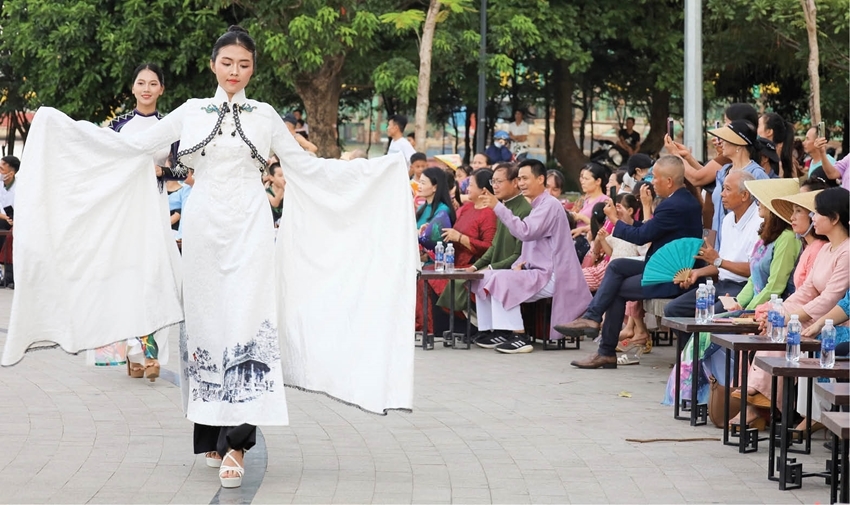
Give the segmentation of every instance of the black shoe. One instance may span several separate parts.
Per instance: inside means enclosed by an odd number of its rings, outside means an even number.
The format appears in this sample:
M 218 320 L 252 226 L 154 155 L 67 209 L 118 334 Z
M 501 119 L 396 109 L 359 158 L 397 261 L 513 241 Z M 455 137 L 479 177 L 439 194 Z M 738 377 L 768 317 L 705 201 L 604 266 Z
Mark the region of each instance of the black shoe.
M 496 331 L 490 331 L 486 332 L 481 332 L 474 342 L 477 346 L 487 349 L 492 349 L 499 345 L 508 341 L 509 340 L 509 336 L 502 332 Z
M 529 353 L 533 351 L 532 339 L 525 335 L 514 334 L 505 342 L 496 346 L 495 345 L 495 350 L 502 353 L 514 354 L 517 353 Z

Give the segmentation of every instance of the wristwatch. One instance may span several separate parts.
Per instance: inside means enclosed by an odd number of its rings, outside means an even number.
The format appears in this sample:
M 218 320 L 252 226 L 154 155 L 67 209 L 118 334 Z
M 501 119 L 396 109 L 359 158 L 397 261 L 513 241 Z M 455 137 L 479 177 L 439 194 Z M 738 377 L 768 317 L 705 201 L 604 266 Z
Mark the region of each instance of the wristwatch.
M 717 257 L 713 262 L 713 264 L 715 267 L 719 269 L 720 268 L 723 261 L 723 259 L 719 257 Z

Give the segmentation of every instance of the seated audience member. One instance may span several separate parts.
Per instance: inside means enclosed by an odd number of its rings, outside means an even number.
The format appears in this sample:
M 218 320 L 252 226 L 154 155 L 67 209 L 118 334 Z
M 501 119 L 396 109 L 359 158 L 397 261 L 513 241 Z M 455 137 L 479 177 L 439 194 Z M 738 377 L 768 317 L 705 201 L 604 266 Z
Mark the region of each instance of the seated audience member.
M 606 184 L 609 177 L 608 169 L 597 163 L 592 162 L 583 166 L 581 171 L 579 181 L 583 195 L 574 207 L 580 209 L 576 212 L 573 212 L 573 216 L 577 223 L 578 227 L 571 232 L 573 237 L 582 234 L 586 234 L 590 229 L 590 223 L 593 209 L 596 204 L 602 202 L 611 201 L 605 192 Z
M 428 167 L 422 173 L 419 183 L 419 196 L 426 202 L 417 209 L 416 215 L 419 232 L 419 242 L 422 248 L 421 260 L 426 263 L 433 262 L 428 253 L 433 250 L 437 242 L 442 241 L 442 233 L 445 228 L 450 228 L 456 222 L 456 215 L 451 201 L 450 190 L 446 176 L 442 169 L 434 167 Z
M 841 356 L 846 356 L 850 353 L 847 344 L 850 340 L 850 327 L 848 327 L 848 320 L 850 320 L 850 291 L 849 289 L 835 307 L 815 321 L 802 332 L 802 337 L 821 340 L 821 333 L 825 325 L 827 319 L 832 319 L 836 330 L 836 355 Z
M 282 208 L 286 182 L 283 173 L 283 169 L 279 163 L 275 163 L 269 167 L 269 171 L 271 178 L 271 184 L 266 190 L 271 208 L 273 218 L 273 222 L 276 228 L 282 215 Z
M 850 193 L 841 187 L 826 190 L 802 193 L 772 200 L 774 207 L 786 217 L 793 205 L 792 223 L 797 216 L 797 208 L 814 209 L 812 220 L 814 232 L 827 238 L 827 242 L 821 249 L 802 283 L 796 285 L 796 291 L 783 302 L 787 323 L 792 315 L 797 315 L 805 330 L 832 309 L 845 295 L 850 285 L 850 233 Z M 765 410 L 759 411 L 756 406 L 767 407 L 771 398 L 771 376 L 759 368 L 750 364 L 747 395 L 750 400 L 745 419 L 748 425 L 764 414 Z M 784 356 L 784 352 L 773 353 L 759 351 L 759 355 Z M 782 399 L 781 382 L 776 403 L 781 406 Z M 813 410 L 813 420 L 819 420 L 819 411 Z
M 618 259 L 609 263 L 603 281 L 584 315 L 570 323 L 556 326 L 556 330 L 566 335 L 578 337 L 586 335 L 593 338 L 598 334 L 603 317 L 602 340 L 597 353 L 571 363 L 580 368 L 617 368 L 616 350 L 619 334 L 622 327 L 626 301 L 653 298 L 670 298 L 682 294 L 681 288 L 671 282 L 663 284 L 641 287 L 641 280 L 646 262 L 630 259 Z M 653 185 L 657 194 L 666 198 L 658 206 L 652 219 L 642 223 L 636 222 L 631 226 L 620 220 L 613 204 L 606 205 L 605 213 L 614 224 L 613 236 L 638 245 L 651 243 L 646 255 L 646 261 L 661 247 L 674 240 L 687 237 L 699 238 L 703 235 L 699 203 L 685 186 L 683 161 L 679 157 L 668 155 L 660 158 L 654 167 Z
M 470 183 L 470 176 L 472 173 L 472 169 L 467 165 L 459 165 L 455 171 L 455 178 L 459 185 L 460 186 L 461 194 L 464 198 L 468 192 L 468 187 Z M 464 203 L 469 199 L 463 198 Z
M 592 260 L 587 262 L 593 264 L 583 268 L 583 273 L 591 291 L 595 292 L 599 287 L 604 277 L 606 268 L 610 261 L 620 258 L 642 256 L 646 251 L 647 247 L 630 243 L 622 239 L 612 236 L 605 226 L 606 217 L 604 213 L 605 203 L 600 202 L 595 205 L 589 238 L 592 242 L 590 252 Z M 634 224 L 634 216 L 637 211 L 637 200 L 630 194 L 618 195 L 617 201 L 618 215 L 622 216 L 624 222 L 630 226 Z
M 185 200 L 192 187 L 188 185 L 183 181 L 173 180 L 165 180 L 164 189 L 167 191 L 171 223 L 171 227 L 175 232 L 179 229 L 182 211 Z
M 493 143 L 485 150 L 485 154 L 491 163 L 508 162 L 513 161 L 513 155 L 509 147 L 510 139 L 508 132 L 500 130 L 495 132 Z
M 6 214 L 9 207 L 14 208 L 14 204 L 16 185 L 15 185 L 17 173 L 20 167 L 20 160 L 14 156 L 5 156 L 0 161 L 0 176 L 2 176 L 3 184 L 0 190 L 0 230 L 7 230 L 11 229 L 12 223 L 12 218 Z M 0 245 L 2 245 L 2 240 L 0 240 Z
M 469 194 L 471 199 L 458 210 L 457 221 L 453 227 L 444 229 L 442 236 L 444 244 L 452 243 L 455 250 L 455 269 L 465 269 L 471 267 L 492 245 L 497 229 L 497 219 L 493 210 L 477 201 L 483 191 L 494 192 L 490 181 L 494 175 L 490 170 L 481 169 L 470 178 Z M 436 308 L 438 296 L 448 307 L 450 290 L 445 290 L 449 282 L 441 279 L 428 282 L 436 299 L 431 301 L 435 335 L 440 335 L 449 328 L 449 314 Z M 464 281 L 455 281 L 455 295 L 464 293 Z M 465 310 L 465 302 L 463 307 L 454 306 L 457 311 Z
M 626 170 L 627 174 L 636 182 L 646 180 L 650 174 L 653 164 L 652 158 L 645 154 L 641 153 L 636 153 L 628 158 Z
M 724 181 L 722 191 L 722 204 L 729 213 L 725 215 L 722 226 L 724 238 L 720 243 L 719 251 L 709 244 L 704 244 L 697 254 L 708 266 L 693 269 L 689 279 L 679 284 L 684 289 L 689 290 L 672 301 L 664 308 L 665 317 L 693 317 L 696 305 L 696 290 L 690 289 L 704 279 L 717 276 L 718 281 L 715 287 L 717 295 L 737 296 L 744 287 L 750 275 L 750 264 L 748 258 L 759 238 L 759 230 L 762 224 L 762 219 L 759 215 L 759 207 L 745 183 L 754 180 L 751 174 L 738 171 L 729 174 Z M 718 300 L 715 308 L 716 312 L 723 312 L 723 306 Z
M 453 209 L 457 212 L 463 203 L 461 196 L 459 185 L 455 178 L 455 171 L 450 168 L 443 168 L 444 172 L 446 176 L 447 184 L 449 188 L 450 198 L 452 203 Z
M 775 210 L 772 204 L 772 199 L 799 194 L 799 187 L 796 179 L 770 179 L 772 180 L 750 181 L 745 183 L 748 189 L 757 201 L 759 206 L 759 215 L 763 220 L 759 233 L 759 239 L 749 256 L 750 268 L 750 276 L 746 284 L 737 297 L 736 304 L 727 308 L 731 310 L 747 309 L 752 310 L 770 299 L 771 294 L 775 294 L 783 298 L 794 291 L 793 272 L 801 251 L 801 243 L 796 237 L 790 222 Z
M 526 198 L 521 194 L 518 184 L 518 168 L 514 163 L 505 162 L 496 164 L 491 181 L 494 196 L 515 216 L 520 220 L 524 219 L 531 213 L 532 207 Z M 470 271 L 487 270 L 502 270 L 509 269 L 520 256 L 522 249 L 522 241 L 513 236 L 501 220 L 497 220 L 495 235 L 491 246 L 469 269 Z M 448 306 L 440 304 L 443 308 Z M 455 307 L 461 307 L 457 303 Z M 465 296 L 463 302 L 465 306 Z
M 611 189 L 613 188 L 616 194 L 630 193 L 630 188 L 625 185 L 625 176 L 627 172 L 621 168 L 616 171 L 612 172 L 606 185 L 606 193 L 610 194 Z
M 552 197 L 558 198 L 562 195 L 564 182 L 564 178 L 560 171 L 552 169 L 547 171 L 546 180 L 546 190 Z
M 411 131 L 406 137 L 408 141 L 412 148 L 416 149 L 415 133 Z
M 483 153 L 478 153 L 473 156 L 471 166 L 473 173 L 478 170 L 482 169 L 489 168 L 492 163 L 488 156 Z
M 496 215 L 512 235 L 523 242 L 522 253 L 510 270 L 484 271 L 484 279 L 471 283 L 475 294 L 479 333 L 475 343 L 484 348 L 493 348 L 502 353 L 527 353 L 533 350 L 531 340 L 525 333 L 519 304 L 552 297 L 552 321 L 574 317 L 581 313 L 590 301 L 591 297 L 574 250 L 566 214 L 558 201 L 546 192 L 546 170 L 541 161 L 528 159 L 519 164 L 519 187 L 525 197 L 531 201 L 532 211 L 525 219 L 518 218 L 493 195 L 486 192 L 480 197 L 481 203 L 495 210 Z M 558 338 L 553 329 L 548 337 Z

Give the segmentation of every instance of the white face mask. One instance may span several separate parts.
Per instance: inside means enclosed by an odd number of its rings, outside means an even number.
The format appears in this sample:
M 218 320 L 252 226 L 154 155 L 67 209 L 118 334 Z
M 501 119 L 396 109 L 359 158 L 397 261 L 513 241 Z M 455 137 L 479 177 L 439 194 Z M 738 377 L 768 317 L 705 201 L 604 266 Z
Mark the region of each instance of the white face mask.
M 501 139 L 497 139 L 495 143 L 496 143 L 497 146 L 501 147 L 505 146 L 506 142 L 505 140 Z

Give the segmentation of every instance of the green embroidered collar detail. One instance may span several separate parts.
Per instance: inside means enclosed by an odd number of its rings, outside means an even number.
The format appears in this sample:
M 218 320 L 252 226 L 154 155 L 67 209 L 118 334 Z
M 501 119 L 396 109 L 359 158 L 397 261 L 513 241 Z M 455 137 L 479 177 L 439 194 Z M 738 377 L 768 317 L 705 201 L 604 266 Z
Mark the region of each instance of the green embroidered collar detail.
M 205 107 L 200 108 L 207 113 L 216 113 L 216 114 L 220 113 L 220 108 L 214 104 L 210 104 Z M 236 104 L 236 108 L 237 106 L 241 112 L 251 112 L 258 107 L 247 104 Z

